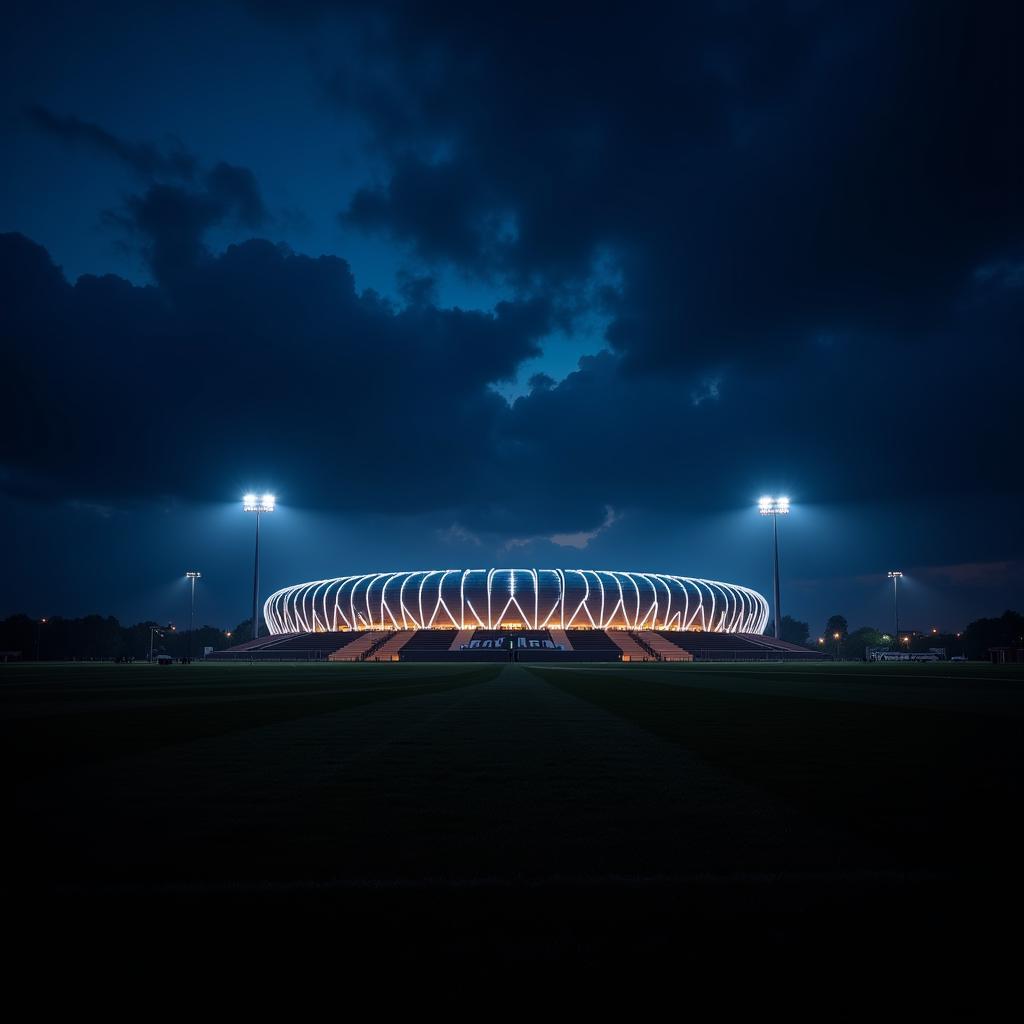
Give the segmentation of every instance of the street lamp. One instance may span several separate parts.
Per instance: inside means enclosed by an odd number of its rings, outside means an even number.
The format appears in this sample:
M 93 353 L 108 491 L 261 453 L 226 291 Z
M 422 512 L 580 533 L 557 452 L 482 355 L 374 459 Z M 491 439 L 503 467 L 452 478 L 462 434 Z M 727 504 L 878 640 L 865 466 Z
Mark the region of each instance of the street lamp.
M 42 626 L 46 624 L 48 620 L 45 616 L 38 620 L 37 625 L 36 661 L 41 661 L 41 640 Z
M 173 625 L 169 625 L 166 627 L 155 626 L 151 625 L 149 628 L 150 636 L 150 641 L 149 662 L 152 663 L 154 651 L 154 634 L 159 635 L 162 639 L 164 636 L 164 628 L 174 631 L 175 627 Z
M 192 643 L 194 627 L 195 593 L 195 589 L 196 581 L 201 578 L 201 573 L 195 570 L 191 570 L 185 573 L 187 579 L 191 581 L 191 597 L 189 634 L 187 650 L 188 658 L 188 663 L 191 663 L 192 657 Z
M 898 599 L 897 594 L 897 586 L 898 580 L 904 575 L 900 570 L 888 571 L 888 578 L 892 579 L 893 583 L 894 612 L 895 620 L 895 635 L 898 639 L 899 633 Z
M 275 495 L 267 493 L 260 496 L 251 493 L 245 495 L 243 499 L 243 510 L 247 512 L 254 512 L 256 516 L 256 530 L 252 614 L 252 639 L 258 639 L 258 619 L 257 615 L 259 583 L 259 535 L 260 513 L 274 511 L 276 502 Z
M 839 660 L 839 655 L 841 635 L 840 632 L 836 632 L 832 635 L 836 643 L 836 660 Z
M 760 515 L 771 516 L 773 521 L 774 553 L 774 633 L 775 639 L 780 639 L 781 635 L 780 583 L 779 574 L 778 531 L 777 525 L 778 516 L 788 514 L 790 510 L 790 499 L 786 497 L 778 497 L 762 496 L 758 503 Z

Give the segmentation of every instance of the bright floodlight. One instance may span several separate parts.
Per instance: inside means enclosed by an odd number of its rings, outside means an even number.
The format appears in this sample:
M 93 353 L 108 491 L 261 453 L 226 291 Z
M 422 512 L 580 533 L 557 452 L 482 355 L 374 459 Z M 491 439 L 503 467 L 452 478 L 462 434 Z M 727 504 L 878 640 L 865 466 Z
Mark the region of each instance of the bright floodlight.
M 268 493 L 261 496 L 253 494 L 246 494 L 243 498 L 243 510 L 249 512 L 270 512 L 274 510 L 276 500 L 274 495 Z
M 193 579 L 197 579 L 201 578 L 201 573 L 197 571 L 189 571 L 185 573 L 186 578 Z
M 889 571 L 888 574 L 888 578 L 894 579 L 901 578 L 903 574 L 901 571 Z
M 790 499 L 787 497 L 782 497 L 762 496 L 758 502 L 759 510 L 762 515 L 771 515 L 788 514 L 790 510 Z

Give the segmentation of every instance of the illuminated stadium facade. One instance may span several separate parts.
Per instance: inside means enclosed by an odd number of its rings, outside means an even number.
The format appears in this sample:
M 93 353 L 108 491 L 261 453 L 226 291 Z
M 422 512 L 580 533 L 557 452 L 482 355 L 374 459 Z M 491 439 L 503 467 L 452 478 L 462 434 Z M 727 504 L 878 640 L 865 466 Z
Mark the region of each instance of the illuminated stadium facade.
M 378 573 L 319 580 L 284 588 L 271 595 L 264 604 L 264 616 L 270 634 L 309 633 L 343 630 L 496 629 L 564 629 L 697 630 L 722 633 L 763 633 L 769 614 L 768 602 L 757 592 L 735 584 L 663 574 L 597 570 L 491 568 L 431 570 Z

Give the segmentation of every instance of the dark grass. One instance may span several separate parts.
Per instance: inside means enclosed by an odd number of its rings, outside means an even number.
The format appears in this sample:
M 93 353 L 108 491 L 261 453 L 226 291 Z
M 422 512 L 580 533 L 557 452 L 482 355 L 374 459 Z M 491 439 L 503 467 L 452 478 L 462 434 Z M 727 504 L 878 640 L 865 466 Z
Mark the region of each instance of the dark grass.
M 1022 849 L 1017 821 L 1009 809 L 1020 801 L 1024 766 L 1019 700 L 1022 675 L 978 667 L 838 665 L 829 668 L 701 666 L 682 672 L 655 665 L 626 679 L 621 671 L 604 674 L 561 669 L 545 673 L 548 682 L 687 749 L 726 774 L 771 793 L 800 810 L 802 815 L 855 834 L 879 866 L 899 867 L 907 871 L 963 871 L 1018 864 Z M 999 695 L 995 708 L 979 700 L 978 688 Z M 957 710 L 949 710 L 950 687 L 959 688 Z
M 112 759 L 165 746 L 318 715 L 333 713 L 375 702 L 474 684 L 494 676 L 496 670 L 487 666 L 444 667 L 395 665 L 384 676 L 369 665 L 206 665 L 176 666 L 65 664 L 57 666 L 12 666 L 0 676 L 5 713 L 0 722 L 0 744 L 10 765 L 22 778 L 38 773 L 72 771 L 81 764 Z
M 10 789 L 6 876 L 10 919 L 41 941 L 81 941 L 99 921 L 150 942 L 264 944 L 329 933 L 329 947 L 359 959 L 386 946 L 390 958 L 673 960 L 723 948 L 750 953 L 885 950 L 900 956 L 990 944 L 1018 905 L 1024 677 L 1017 669 L 977 665 L 750 665 L 522 666 L 384 665 L 0 666 L 0 742 Z

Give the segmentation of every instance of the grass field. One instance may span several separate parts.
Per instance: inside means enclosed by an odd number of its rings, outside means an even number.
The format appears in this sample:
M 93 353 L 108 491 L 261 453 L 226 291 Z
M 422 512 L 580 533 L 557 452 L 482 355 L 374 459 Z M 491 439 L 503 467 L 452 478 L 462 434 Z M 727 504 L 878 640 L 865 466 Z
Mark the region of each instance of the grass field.
M 0 666 L 0 739 L 12 795 L 6 836 L 8 900 L 23 928 L 78 936 L 101 916 L 127 935 L 302 933 L 313 923 L 363 951 L 385 942 L 392 957 L 457 956 L 498 960 L 612 957 L 669 958 L 726 943 L 731 947 L 922 949 L 987 934 L 1017 898 L 1022 849 L 1018 825 L 1024 764 L 1024 672 L 984 665 L 399 665 Z

